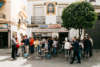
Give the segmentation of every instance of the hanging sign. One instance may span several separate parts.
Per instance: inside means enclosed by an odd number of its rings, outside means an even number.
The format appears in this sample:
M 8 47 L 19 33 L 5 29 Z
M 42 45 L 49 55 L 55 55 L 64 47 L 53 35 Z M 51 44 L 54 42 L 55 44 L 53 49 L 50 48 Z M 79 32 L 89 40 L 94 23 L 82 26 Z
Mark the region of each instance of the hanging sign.
M 8 24 L 0 24 L 0 28 L 8 28 Z
M 39 28 L 57 28 L 61 27 L 61 25 L 38 25 Z

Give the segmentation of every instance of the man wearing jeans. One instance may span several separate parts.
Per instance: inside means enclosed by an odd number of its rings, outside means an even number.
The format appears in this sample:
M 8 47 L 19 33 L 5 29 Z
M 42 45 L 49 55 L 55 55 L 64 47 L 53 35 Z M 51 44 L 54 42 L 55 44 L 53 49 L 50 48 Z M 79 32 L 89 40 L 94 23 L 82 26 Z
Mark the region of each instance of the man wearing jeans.
M 74 46 L 73 50 L 74 50 L 73 58 L 71 62 L 70 63 L 70 64 L 74 64 L 72 63 L 74 62 L 76 55 L 78 59 L 78 61 L 77 63 L 81 63 L 79 56 L 79 43 L 80 42 L 76 41 L 76 37 L 73 38 L 74 43 L 73 47 Z
M 29 53 L 29 41 L 30 43 L 29 37 L 28 39 L 26 34 L 25 39 L 25 51 L 28 55 Z
M 52 56 L 53 54 L 53 50 L 52 52 L 53 48 L 52 47 L 53 41 L 51 36 L 49 43 L 49 50 L 51 54 Z
M 15 56 L 15 51 L 17 43 L 15 40 L 16 37 L 14 35 L 11 41 L 12 41 L 12 58 L 15 59 L 16 59 Z
M 30 42 L 29 49 L 32 54 L 34 51 L 34 46 L 33 48 L 34 44 L 33 46 L 34 42 L 34 40 L 31 36 L 30 38 Z
M 53 40 L 53 45 L 54 49 L 55 57 L 57 56 L 57 49 L 56 51 L 57 46 L 57 42 L 55 38 Z

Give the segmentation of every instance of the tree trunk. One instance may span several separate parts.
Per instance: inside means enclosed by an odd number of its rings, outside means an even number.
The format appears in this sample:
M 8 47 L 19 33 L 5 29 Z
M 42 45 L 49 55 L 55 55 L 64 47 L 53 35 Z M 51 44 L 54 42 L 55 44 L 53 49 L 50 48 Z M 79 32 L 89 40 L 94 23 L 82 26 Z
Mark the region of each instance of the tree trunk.
M 80 29 L 79 27 L 79 39 L 81 39 L 82 31 L 81 27 Z

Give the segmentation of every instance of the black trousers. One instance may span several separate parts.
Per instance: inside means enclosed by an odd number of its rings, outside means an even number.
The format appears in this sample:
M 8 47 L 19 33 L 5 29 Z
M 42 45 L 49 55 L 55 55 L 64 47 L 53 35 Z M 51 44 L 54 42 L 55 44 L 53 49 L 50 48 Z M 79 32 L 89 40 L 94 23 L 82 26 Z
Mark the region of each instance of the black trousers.
M 29 45 L 29 49 L 31 53 L 34 53 L 34 45 L 30 46 Z
M 18 48 L 15 48 L 16 56 L 18 53 Z
M 78 59 L 78 62 L 80 62 L 79 51 L 75 51 L 77 52 L 74 52 L 72 61 L 71 62 L 73 63 L 75 59 L 76 55 Z
M 12 45 L 12 58 L 15 58 L 15 53 L 16 47 L 15 49 L 16 45 Z
M 69 52 L 69 56 L 71 54 L 71 50 L 69 49 L 65 49 L 66 54 L 68 55 L 68 50 Z
M 90 49 L 90 55 L 89 53 L 90 57 L 93 56 L 92 47 Z

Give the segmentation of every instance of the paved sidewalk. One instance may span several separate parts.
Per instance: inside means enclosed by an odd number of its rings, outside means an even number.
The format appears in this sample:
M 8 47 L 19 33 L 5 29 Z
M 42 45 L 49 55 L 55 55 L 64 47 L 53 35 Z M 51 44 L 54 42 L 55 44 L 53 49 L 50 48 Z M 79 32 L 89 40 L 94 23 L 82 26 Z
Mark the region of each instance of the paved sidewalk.
M 35 60 L 37 59 L 35 59 L 33 54 L 30 54 L 28 58 L 20 57 L 19 56 L 17 60 L 12 60 L 11 57 L 11 49 L 0 49 L 0 67 L 100 67 L 100 49 L 99 52 L 96 52 L 96 50 L 93 51 L 93 55 L 95 56 L 91 57 L 93 58 L 87 59 L 82 60 L 82 63 L 80 64 L 75 63 L 78 62 L 76 61 L 75 60 L 74 64 L 71 65 L 69 64 L 70 60 L 66 60 L 65 62 L 64 58 L 64 54 L 58 54 L 58 57 L 51 57 L 50 61 L 49 59 L 44 59 L 46 58 Z

